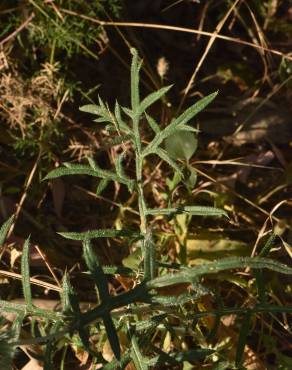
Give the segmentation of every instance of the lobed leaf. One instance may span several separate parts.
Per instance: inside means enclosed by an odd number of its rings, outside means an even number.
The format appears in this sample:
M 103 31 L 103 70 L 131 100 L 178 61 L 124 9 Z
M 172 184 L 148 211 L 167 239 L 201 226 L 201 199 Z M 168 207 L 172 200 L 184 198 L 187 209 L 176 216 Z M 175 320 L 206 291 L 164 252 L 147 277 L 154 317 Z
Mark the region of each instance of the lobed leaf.
M 131 131 L 129 127 L 126 123 L 122 118 L 120 105 L 119 105 L 117 101 L 116 100 L 115 107 L 115 116 L 119 129 L 123 131 L 128 134 L 131 134 Z
M 33 305 L 32 304 L 32 299 L 30 281 L 29 257 L 30 239 L 31 238 L 27 238 L 25 242 L 23 248 L 21 259 L 21 266 L 22 284 L 23 292 L 26 304 L 30 309 Z
M 170 158 L 170 157 L 166 151 L 161 148 L 157 148 L 156 150 L 156 154 L 163 160 L 172 167 L 175 171 L 176 172 L 182 177 L 183 177 L 183 174 L 180 168 L 174 160 Z
M 86 105 L 79 107 L 79 110 L 83 112 L 92 114 L 96 115 L 100 115 L 101 111 L 99 107 L 97 105 L 93 104 L 90 104 Z
M 75 175 L 87 175 L 101 178 L 105 179 L 109 181 L 116 181 L 123 184 L 127 185 L 129 189 L 133 188 L 134 184 L 133 180 L 127 178 L 119 177 L 116 173 L 106 170 L 100 169 L 95 163 L 94 167 L 92 166 L 76 164 L 70 164 L 70 166 L 62 167 L 53 170 L 42 180 L 47 180 L 57 178 L 62 176 Z
M 175 127 L 179 125 L 183 125 L 187 123 L 195 116 L 200 112 L 208 105 L 213 101 L 218 94 L 218 91 L 217 91 L 201 99 L 197 102 L 184 111 L 183 113 L 176 118 L 173 119 L 168 127 Z
M 169 91 L 172 86 L 173 85 L 171 85 L 162 88 L 150 94 L 145 98 L 143 100 L 140 104 L 139 107 L 138 111 L 139 113 L 137 114 L 142 114 L 146 109 L 156 101 L 158 100 L 168 92 L 166 91 Z
M 91 274 L 98 289 L 99 295 L 100 298 L 102 302 L 107 301 L 109 297 L 108 283 L 107 279 L 99 262 L 97 257 L 93 251 L 92 248 L 91 243 L 89 239 L 85 239 L 83 243 L 83 252 L 85 261 L 88 268 Z
M 155 152 L 157 148 L 164 140 L 170 136 L 175 134 L 181 130 L 186 131 L 198 131 L 185 124 L 190 121 L 193 117 L 207 106 L 216 96 L 218 93 L 218 91 L 207 96 L 200 100 L 190 107 L 185 111 L 178 117 L 172 120 L 171 123 L 158 133 L 156 135 L 152 141 L 146 147 L 143 152 L 144 157 L 150 154 Z
M 136 369 L 137 370 L 148 370 L 149 368 L 149 364 L 148 366 L 149 359 L 144 358 L 139 347 L 139 345 L 136 337 L 133 333 L 131 336 L 132 351 L 131 349 L 131 352 L 132 356 L 131 356 Z
M 91 230 L 84 232 L 59 232 L 57 233 L 67 239 L 76 240 L 82 240 L 98 238 L 113 237 L 124 237 L 141 238 L 141 234 L 139 232 L 127 230 L 105 229 L 99 229 L 95 230 Z
M 212 355 L 215 351 L 212 349 L 204 348 L 200 348 L 183 352 L 174 353 L 170 353 L 168 354 L 157 348 L 157 350 L 155 347 L 155 351 L 159 353 L 159 356 L 157 356 L 153 358 L 149 361 L 149 365 L 154 366 L 158 365 L 160 364 L 165 365 L 165 363 L 174 364 L 180 364 L 184 362 L 185 361 L 196 361 L 205 359 L 208 356 Z
M 10 229 L 11 225 L 12 226 L 14 219 L 14 215 L 13 215 L 1 226 L 0 231 L 0 246 L 2 246 Z
M 107 186 L 109 182 L 107 179 L 101 179 L 98 184 L 95 192 L 96 196 L 99 196 Z
M 61 300 L 63 313 L 67 315 L 70 314 L 74 313 L 78 315 L 79 313 L 80 315 L 80 310 L 79 301 L 77 296 L 70 282 L 67 272 L 65 272 L 62 283 Z
M 218 217 L 223 216 L 229 218 L 227 214 L 224 210 L 213 207 L 203 206 L 177 206 L 179 207 L 171 208 L 164 208 L 148 209 L 146 212 L 147 215 L 165 215 L 182 214 L 184 213 L 197 216 L 220 216 Z
M 144 280 L 146 281 L 155 278 L 156 274 L 156 257 L 155 244 L 154 244 L 151 231 L 148 230 L 143 240 L 144 260 Z
M 130 52 L 131 52 L 132 56 L 131 71 L 131 104 L 133 113 L 137 112 L 139 108 L 140 99 L 139 92 L 139 72 L 141 68 L 142 64 L 142 63 L 141 59 L 139 62 L 139 59 L 137 51 L 135 48 L 131 48 Z
M 154 118 L 153 118 L 145 112 L 145 116 L 148 123 L 151 128 L 154 132 L 154 133 L 158 134 L 160 132 L 160 128 L 158 124 L 157 123 Z
M 267 269 L 289 275 L 292 275 L 292 268 L 271 259 L 260 257 L 251 258 L 249 257 L 229 257 L 227 258 L 223 258 L 217 261 L 212 262 L 192 268 L 185 268 L 174 274 L 168 274 L 164 275 L 146 283 L 147 289 L 158 288 L 177 284 L 186 283 L 191 283 L 195 281 L 199 277 L 206 274 L 214 274 L 224 270 L 244 268 L 248 267 L 254 269 Z

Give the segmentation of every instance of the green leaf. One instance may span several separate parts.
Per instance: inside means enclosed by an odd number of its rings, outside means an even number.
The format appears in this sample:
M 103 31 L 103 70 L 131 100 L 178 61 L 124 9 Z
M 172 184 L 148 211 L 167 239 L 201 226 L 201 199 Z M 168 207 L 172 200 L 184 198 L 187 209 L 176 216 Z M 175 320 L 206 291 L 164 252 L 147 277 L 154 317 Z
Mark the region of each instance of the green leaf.
M 158 325 L 163 323 L 163 320 L 167 318 L 167 314 L 165 313 L 161 314 L 159 314 L 151 317 L 147 320 L 137 322 L 135 325 L 135 330 L 136 332 L 148 330 L 156 329 Z
M 156 274 L 156 256 L 155 245 L 153 241 L 152 234 L 150 230 L 148 230 L 143 240 L 144 261 L 144 280 L 146 281 L 155 278 Z
M 185 304 L 198 299 L 202 297 L 210 294 L 210 291 L 206 289 L 203 289 L 197 292 L 196 291 L 191 293 L 184 293 L 179 295 L 175 295 L 171 296 L 171 295 L 166 296 L 154 295 L 151 299 L 151 303 L 153 304 L 157 304 L 164 307 L 168 307 L 184 305 Z
M 0 332 L 0 368 L 4 370 L 5 369 L 9 370 L 12 369 L 12 362 L 15 352 L 16 348 L 13 344 L 16 338 L 12 330 L 7 331 L 9 330 Z
M 27 238 L 25 242 L 23 248 L 21 260 L 21 265 L 22 285 L 25 300 L 28 307 L 30 308 L 33 306 L 32 303 L 32 299 L 30 281 L 29 257 L 30 239 L 30 238 Z
M 14 219 L 14 215 L 13 215 L 1 226 L 0 231 L 0 246 L 2 246 L 10 229 L 11 225 L 12 226 Z
M 160 128 L 156 121 L 149 115 L 145 112 L 145 116 L 148 123 L 152 130 L 157 134 L 160 132 Z
M 142 253 L 141 248 L 137 248 L 134 252 L 131 253 L 126 257 L 122 260 L 123 266 L 125 266 L 125 267 L 135 271 L 138 271 L 143 257 L 142 258 Z
M 155 152 L 158 146 L 168 137 L 180 131 L 180 129 L 189 131 L 189 130 L 193 131 L 195 130 L 185 124 L 190 121 L 193 117 L 208 105 L 216 96 L 218 92 L 214 92 L 216 93 L 211 94 L 204 98 L 199 101 L 185 111 L 178 117 L 172 120 L 171 123 L 158 133 L 156 135 L 153 140 L 149 143 L 143 151 L 143 155 L 144 157 L 150 154 Z
M 70 282 L 67 272 L 66 271 L 63 278 L 61 296 L 62 310 L 65 315 L 70 315 L 73 313 L 77 314 L 77 317 L 80 313 L 80 310 L 79 301 L 77 296 Z
M 165 365 L 165 363 L 177 363 L 181 364 L 186 361 L 196 361 L 205 359 L 208 356 L 212 355 L 215 351 L 211 349 L 206 348 L 199 348 L 201 349 L 196 349 L 183 352 L 173 353 L 168 354 L 160 350 L 159 352 L 159 356 L 152 358 L 149 363 L 152 366 L 158 365 L 160 364 Z
M 143 100 L 140 104 L 139 109 L 139 114 L 141 114 L 151 105 L 156 101 L 158 100 L 168 92 L 166 91 L 169 91 L 172 86 L 173 85 L 171 85 L 162 88 L 150 94 L 145 98 Z
M 96 115 L 100 115 L 101 111 L 99 107 L 97 105 L 91 104 L 87 104 L 89 105 L 85 105 L 81 107 L 79 107 L 79 109 L 80 111 Z
M 168 137 L 165 141 L 165 148 L 167 152 L 172 158 L 177 159 L 184 159 L 189 161 L 193 154 L 197 151 L 198 141 L 194 133 L 182 131 Z
M 228 218 L 229 218 L 227 214 L 224 210 L 213 207 L 203 206 L 177 206 L 179 207 L 171 208 L 164 208 L 148 209 L 146 212 L 147 215 L 165 215 L 182 214 L 184 213 L 197 216 L 220 216 L 224 216 Z
M 172 167 L 175 171 L 176 172 L 182 177 L 183 177 L 183 173 L 180 168 L 176 163 L 175 161 L 171 159 L 166 151 L 161 148 L 157 148 L 156 150 L 156 154 L 163 160 Z
M 191 191 L 193 190 L 197 181 L 197 171 L 192 166 L 188 165 L 186 169 L 188 171 L 188 175 L 189 176 L 185 175 L 185 180 L 183 181 L 188 190 Z
M 118 158 L 116 162 L 115 163 L 115 167 L 117 175 L 123 178 L 126 178 L 126 176 L 123 169 L 122 163 L 125 157 L 126 153 L 124 152 L 122 152 L 122 153 L 118 155 Z
M 139 61 L 137 50 L 131 47 L 130 51 L 133 57 L 132 56 L 131 71 L 131 102 L 133 114 L 137 112 L 139 108 L 140 99 L 139 94 L 139 72 L 141 68 L 142 64 L 141 60 Z
M 147 370 L 149 369 L 148 362 L 150 360 L 144 358 L 139 347 L 138 342 L 135 335 L 133 333 L 131 336 L 132 351 L 131 349 L 132 359 L 137 370 Z
M 214 262 L 208 263 L 191 268 L 186 268 L 181 270 L 175 274 L 168 274 L 164 275 L 146 283 L 148 289 L 157 288 L 178 284 L 185 283 L 191 283 L 195 281 L 200 276 L 207 274 L 215 274 L 221 271 L 232 269 L 244 268 L 248 267 L 254 269 L 267 269 L 271 270 L 288 275 L 292 275 L 292 268 L 271 259 L 259 257 L 252 258 L 248 257 L 230 257 L 224 258 Z
M 133 180 L 127 178 L 123 178 L 119 177 L 116 173 L 106 170 L 100 169 L 95 163 L 94 168 L 92 166 L 76 164 L 70 164 L 70 166 L 57 168 L 51 171 L 43 180 L 47 180 L 57 178 L 62 176 L 75 175 L 87 175 L 101 178 L 106 179 L 109 181 L 116 181 L 126 185 L 130 188 L 132 188 L 134 184 Z
M 110 363 L 105 364 L 102 368 L 104 370 L 110 370 L 125 369 L 127 364 L 131 361 L 131 352 L 129 351 L 125 353 L 124 353 L 120 360 L 113 359 Z
M 167 127 L 175 127 L 179 125 L 183 125 L 187 123 L 195 116 L 214 100 L 218 93 L 218 91 L 217 91 L 201 99 L 183 112 L 180 116 L 172 120 L 169 126 Z
M 84 258 L 87 266 L 91 274 L 98 289 L 99 295 L 100 298 L 102 302 L 107 301 L 109 297 L 108 282 L 106 277 L 95 253 L 93 252 L 90 240 L 86 239 L 83 243 L 83 248 Z
M 82 240 L 107 237 L 111 238 L 112 237 L 124 237 L 141 238 L 141 234 L 139 232 L 127 230 L 104 229 L 103 229 L 99 229 L 95 230 L 91 230 L 84 232 L 59 232 L 57 233 L 67 239 L 78 240 Z
M 120 105 L 119 105 L 117 101 L 116 100 L 115 107 L 115 116 L 117 123 L 118 127 L 123 131 L 128 134 L 131 134 L 131 131 L 129 127 L 126 123 L 122 118 Z
M 99 182 L 95 192 L 96 195 L 99 196 L 107 186 L 109 182 L 109 181 L 105 179 L 101 179 Z

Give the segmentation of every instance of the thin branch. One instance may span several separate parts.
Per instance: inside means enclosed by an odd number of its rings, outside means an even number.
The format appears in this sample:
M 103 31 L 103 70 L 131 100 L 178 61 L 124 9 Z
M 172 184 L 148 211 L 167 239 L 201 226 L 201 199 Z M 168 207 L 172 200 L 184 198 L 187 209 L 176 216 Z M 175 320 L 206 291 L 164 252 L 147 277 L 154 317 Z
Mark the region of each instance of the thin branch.
M 6 43 L 13 38 L 25 28 L 28 26 L 28 25 L 32 20 L 35 16 L 35 15 L 33 12 L 18 28 L 5 38 L 1 41 L 0 40 L 0 45 L 1 47 Z

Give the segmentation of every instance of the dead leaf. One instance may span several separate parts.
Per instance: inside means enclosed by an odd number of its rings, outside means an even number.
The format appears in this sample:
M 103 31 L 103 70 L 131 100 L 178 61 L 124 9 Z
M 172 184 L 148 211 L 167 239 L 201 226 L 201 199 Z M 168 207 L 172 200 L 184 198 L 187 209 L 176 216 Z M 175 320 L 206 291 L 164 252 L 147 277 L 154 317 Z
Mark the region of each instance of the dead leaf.
M 43 370 L 43 366 L 41 365 L 40 364 L 36 359 L 31 358 L 27 364 L 23 367 L 22 366 L 21 370 Z

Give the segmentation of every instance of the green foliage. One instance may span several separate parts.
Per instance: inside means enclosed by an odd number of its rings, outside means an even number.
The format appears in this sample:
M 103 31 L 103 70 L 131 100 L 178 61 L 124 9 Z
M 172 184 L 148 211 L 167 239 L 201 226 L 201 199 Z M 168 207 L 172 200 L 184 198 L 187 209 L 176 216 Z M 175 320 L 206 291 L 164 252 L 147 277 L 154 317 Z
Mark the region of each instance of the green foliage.
M 1 226 L 0 231 L 0 246 L 2 246 L 5 240 L 10 228 L 12 225 L 14 220 L 14 216 L 12 216 Z
M 25 242 L 23 248 L 21 262 L 22 283 L 24 297 L 27 305 L 30 310 L 32 307 L 32 297 L 30 283 L 29 259 L 29 253 L 30 241 L 29 237 Z
M 152 104 L 161 99 L 170 87 L 163 88 L 141 100 L 139 88 L 139 73 L 142 63 L 136 50 L 132 49 L 131 80 L 131 108 L 121 108 L 117 102 L 113 113 L 100 98 L 98 106 L 88 105 L 80 109 L 95 116 L 95 122 L 107 124 L 106 128 L 118 136 L 122 133 L 126 133 L 135 155 L 135 176 L 129 178 L 124 171 L 123 160 L 129 153 L 125 152 L 120 154 L 112 171 L 101 169 L 91 157 L 88 165 L 67 164 L 50 172 L 45 179 L 50 180 L 61 176 L 82 175 L 97 177 L 106 182 L 111 181 L 118 182 L 137 194 L 140 228 L 136 230 L 120 229 L 108 229 L 90 230 L 83 232 L 59 232 L 64 238 L 83 241 L 83 256 L 90 276 L 96 286 L 97 302 L 95 307 L 82 311 L 77 297 L 70 283 L 68 273 L 64 274 L 61 296 L 62 306 L 61 313 L 42 310 L 33 306 L 30 285 L 29 262 L 29 238 L 24 245 L 21 262 L 23 290 L 26 304 L 22 305 L 0 301 L 1 310 L 43 319 L 47 321 L 46 330 L 42 336 L 30 339 L 30 343 L 46 343 L 45 369 L 53 368 L 53 354 L 57 349 L 58 340 L 73 341 L 74 335 L 78 334 L 81 344 L 86 351 L 108 369 L 124 368 L 131 360 L 137 369 L 145 370 L 157 366 L 171 366 L 179 363 L 198 362 L 202 364 L 207 357 L 215 353 L 216 348 L 207 348 L 207 342 L 198 343 L 198 348 L 183 350 L 179 344 L 176 350 L 165 350 L 161 344 L 168 336 L 179 337 L 182 332 L 196 341 L 198 337 L 194 320 L 209 316 L 219 317 L 234 313 L 244 316 L 240 331 L 236 357 L 236 366 L 241 366 L 243 353 L 252 317 L 262 312 L 292 312 L 291 307 L 273 306 L 261 301 L 252 308 L 222 308 L 207 312 L 194 311 L 192 304 L 201 297 L 214 295 L 205 283 L 205 278 L 215 274 L 219 275 L 222 271 L 249 268 L 253 271 L 266 269 L 283 274 L 292 275 L 292 268 L 266 257 L 273 242 L 270 242 L 263 248 L 262 257 L 232 257 L 199 264 L 193 267 L 182 265 L 169 265 L 163 261 L 156 238 L 157 229 L 153 227 L 157 215 L 173 216 L 178 215 L 210 217 L 224 217 L 223 221 L 229 220 L 226 211 L 209 206 L 169 204 L 168 208 L 149 208 L 144 195 L 143 174 L 143 163 L 148 155 L 158 155 L 181 176 L 184 176 L 176 161 L 180 152 L 188 163 L 196 148 L 193 135 L 189 149 L 178 147 L 183 144 L 181 132 L 191 134 L 196 131 L 189 122 L 214 99 L 217 93 L 210 94 L 197 102 L 163 128 L 144 111 Z M 136 265 L 138 272 L 135 277 L 134 286 L 119 294 L 112 295 L 109 288 L 107 274 L 134 275 L 131 268 L 108 266 L 102 266 L 94 249 L 93 238 L 110 238 L 123 237 L 130 242 L 135 241 L 139 257 L 144 262 Z M 108 364 L 102 356 L 101 346 L 106 336 L 115 357 Z M 141 125 L 145 118 L 153 132 L 153 137 L 146 145 L 142 140 Z M 9 219 L 1 228 L 1 240 L 5 237 L 13 219 Z M 90 338 L 98 336 L 100 345 L 93 349 Z M 170 147 L 174 135 L 178 135 L 175 152 Z M 126 342 L 128 350 L 123 349 L 121 338 Z M 153 338 L 160 342 L 159 347 L 153 344 Z M 165 142 L 169 150 L 164 150 L 161 145 Z M 7 348 L 12 354 L 12 343 Z M 17 343 L 27 343 L 24 339 Z M 130 119 L 124 119 L 126 114 Z M 192 307 L 191 313 L 187 308 Z
M 1 369 L 11 369 L 12 367 L 12 362 L 15 351 L 15 346 L 12 344 L 15 339 L 15 335 L 10 331 L 0 331 L 0 363 Z M 1 324 L 1 320 L 0 320 L 0 326 Z

